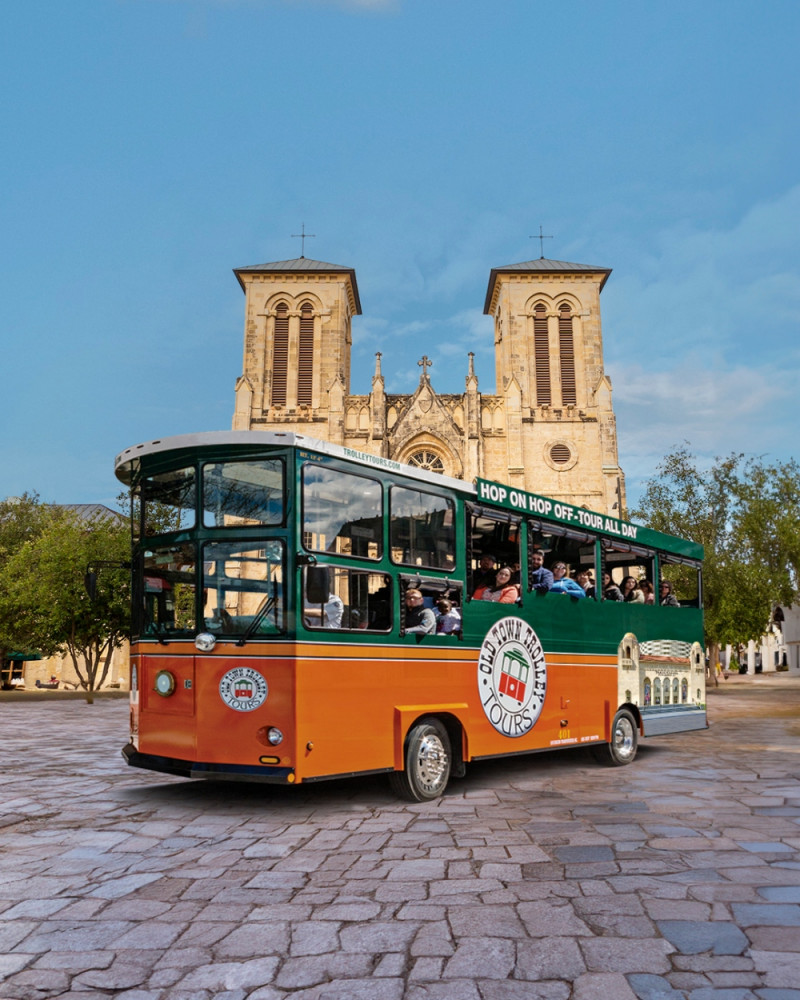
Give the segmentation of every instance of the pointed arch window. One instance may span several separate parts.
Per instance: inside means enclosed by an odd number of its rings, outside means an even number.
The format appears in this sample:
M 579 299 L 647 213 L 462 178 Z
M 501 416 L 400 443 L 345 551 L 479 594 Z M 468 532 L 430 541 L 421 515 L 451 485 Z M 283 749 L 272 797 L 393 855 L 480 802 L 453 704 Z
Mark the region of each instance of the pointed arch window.
M 313 356 L 314 340 L 314 322 L 313 309 L 310 303 L 304 302 L 301 307 L 300 314 L 298 353 L 298 371 L 297 400 L 299 405 L 311 405 L 312 399 Z
M 288 306 L 284 303 L 279 303 L 275 311 L 273 345 L 273 361 L 271 402 L 273 406 L 286 405 L 288 362 L 289 324 L 289 313 Z
M 577 400 L 576 387 L 575 360 L 573 329 L 573 320 L 569 304 L 562 304 L 559 309 L 559 344 L 561 379 L 562 399 L 562 405 L 576 404 Z
M 537 304 L 534 310 L 534 343 L 537 405 L 548 405 L 552 402 L 551 389 L 549 344 L 548 339 L 548 323 L 546 310 L 544 304 Z

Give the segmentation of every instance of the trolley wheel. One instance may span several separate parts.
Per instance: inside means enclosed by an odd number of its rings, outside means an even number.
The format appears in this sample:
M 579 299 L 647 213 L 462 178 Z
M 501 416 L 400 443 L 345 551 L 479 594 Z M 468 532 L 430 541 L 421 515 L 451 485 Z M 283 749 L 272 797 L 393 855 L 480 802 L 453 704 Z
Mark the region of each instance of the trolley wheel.
M 611 733 L 611 742 L 595 747 L 595 755 L 600 762 L 610 766 L 621 766 L 629 764 L 634 760 L 638 747 L 638 729 L 632 713 L 626 709 L 620 709 L 616 714 L 613 721 Z
M 412 801 L 429 801 L 441 796 L 449 780 L 452 764 L 451 746 L 447 731 L 440 721 L 432 717 L 422 719 L 411 728 L 405 741 L 404 760 L 404 770 L 390 774 L 390 783 L 394 792 L 402 798 Z

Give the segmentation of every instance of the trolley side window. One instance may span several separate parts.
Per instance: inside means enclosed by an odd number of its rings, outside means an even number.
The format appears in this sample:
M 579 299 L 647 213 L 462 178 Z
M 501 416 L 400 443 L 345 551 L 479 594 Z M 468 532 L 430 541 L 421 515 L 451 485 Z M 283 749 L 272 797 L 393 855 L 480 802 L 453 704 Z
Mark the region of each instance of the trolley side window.
M 303 620 L 306 627 L 316 629 L 388 631 L 392 624 L 392 601 L 391 578 L 386 574 L 338 566 L 305 566 L 303 593 Z
M 649 603 L 646 598 L 647 594 L 654 593 L 655 567 L 655 554 L 651 550 L 621 541 L 604 539 L 602 545 L 602 553 L 603 565 L 602 582 L 603 599 L 617 601 L 623 599 L 640 603 Z M 634 597 L 629 593 L 629 582 L 632 577 L 634 584 Z M 646 596 L 640 598 L 636 592 L 643 589 Z
M 390 544 L 393 563 L 403 565 L 448 570 L 455 569 L 455 503 L 445 497 L 394 485 L 390 492 Z
M 284 486 L 283 461 L 272 460 L 207 463 L 203 468 L 203 525 L 209 527 L 260 525 L 280 525 L 284 518 Z
M 195 526 L 196 487 L 196 474 L 193 466 L 151 476 L 143 479 L 138 491 L 141 501 L 144 538 L 160 534 L 189 529 Z
M 195 548 L 193 542 L 181 545 L 153 548 L 142 553 L 142 592 L 137 616 L 138 620 L 133 623 L 134 631 L 142 635 L 156 635 L 161 636 L 182 634 L 193 635 L 196 631 L 196 611 L 195 607 L 196 585 L 195 571 L 196 567 Z
M 511 572 L 510 583 L 520 585 L 520 519 L 515 516 L 468 505 L 469 516 L 467 541 L 468 579 L 467 593 L 472 594 L 481 586 L 494 584 L 497 571 L 506 566 Z
M 596 582 L 596 555 L 595 536 L 588 533 L 532 520 L 529 524 L 529 562 L 534 551 L 540 551 L 543 555 L 543 565 L 552 571 L 553 567 L 561 563 L 566 567 L 566 576 L 576 581 L 589 596 L 593 596 Z M 529 565 L 529 587 L 532 567 Z
M 377 560 L 382 556 L 382 519 L 383 509 L 381 484 L 377 480 L 314 464 L 306 464 L 303 468 L 303 545 L 308 551 L 327 552 Z
M 272 635 L 284 629 L 284 546 L 280 540 L 261 541 L 217 542 L 203 545 L 203 609 L 204 627 L 216 635 L 254 636 Z
M 659 554 L 659 593 L 657 597 L 657 603 L 665 603 L 670 592 L 675 596 L 680 607 L 702 608 L 702 577 L 700 564 L 695 561 L 665 554 Z M 666 591 L 662 586 L 666 581 L 670 586 Z

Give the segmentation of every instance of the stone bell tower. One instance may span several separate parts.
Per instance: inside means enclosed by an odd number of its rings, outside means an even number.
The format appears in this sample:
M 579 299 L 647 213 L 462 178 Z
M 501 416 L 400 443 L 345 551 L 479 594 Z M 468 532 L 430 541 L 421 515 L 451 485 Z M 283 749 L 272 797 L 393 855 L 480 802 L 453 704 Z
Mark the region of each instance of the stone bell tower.
M 351 319 L 362 312 L 353 268 L 302 258 L 240 268 L 233 270 L 245 294 L 245 335 L 243 373 L 237 381 L 233 429 L 284 429 L 339 441 L 343 416 L 343 401 L 350 388 Z
M 508 483 L 604 511 L 619 510 L 624 504 L 624 479 L 618 460 L 616 429 L 611 397 L 611 383 L 604 370 L 599 296 L 611 269 L 542 258 L 491 270 L 484 311 L 494 318 L 496 395 L 504 399 L 507 435 L 505 456 L 498 454 L 502 449 L 487 441 L 486 466 L 498 467 L 505 460 Z

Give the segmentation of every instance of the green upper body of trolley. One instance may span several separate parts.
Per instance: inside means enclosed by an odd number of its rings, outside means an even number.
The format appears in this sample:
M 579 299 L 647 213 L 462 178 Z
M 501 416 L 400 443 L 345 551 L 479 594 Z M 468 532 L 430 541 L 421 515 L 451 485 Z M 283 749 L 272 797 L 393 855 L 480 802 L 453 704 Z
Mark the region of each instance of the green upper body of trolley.
M 492 623 L 505 614 L 530 620 L 546 650 L 614 652 L 624 632 L 633 632 L 641 641 L 668 638 L 702 643 L 701 546 L 621 520 L 483 479 L 471 484 L 293 433 L 253 432 L 211 432 L 158 440 L 129 449 L 116 457 L 117 478 L 132 487 L 137 515 L 134 530 L 134 637 L 159 641 L 192 640 L 203 631 L 241 644 L 299 637 L 336 642 L 376 641 L 480 644 Z M 552 558 L 566 556 L 574 569 L 581 563 L 591 567 L 599 586 L 604 568 L 636 567 L 656 585 L 670 574 L 686 592 L 679 608 L 623 604 L 532 591 L 529 586 L 529 558 L 536 547 Z M 461 609 L 462 627 L 456 635 L 407 633 L 403 594 L 410 586 L 421 589 L 428 605 L 445 594 Z M 487 546 L 500 561 L 520 563 L 521 595 L 517 605 L 472 600 L 475 566 Z

